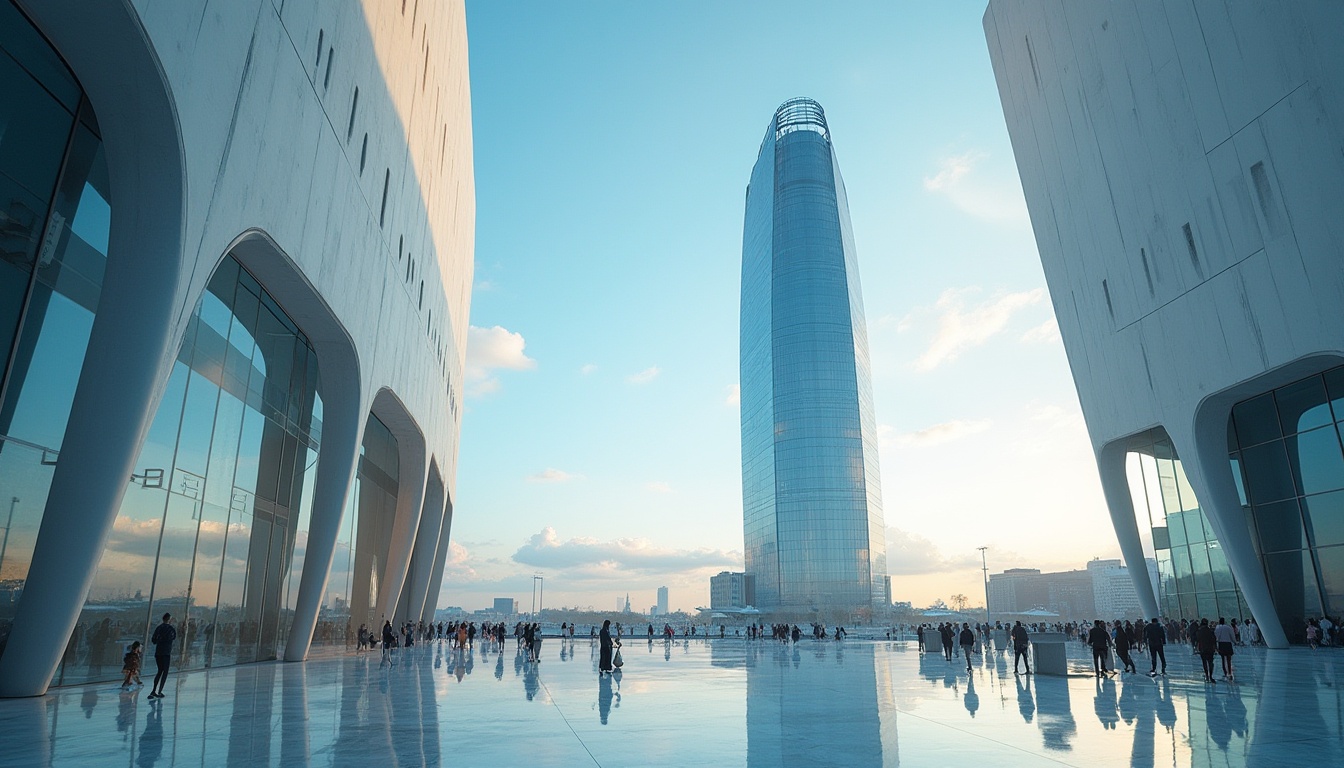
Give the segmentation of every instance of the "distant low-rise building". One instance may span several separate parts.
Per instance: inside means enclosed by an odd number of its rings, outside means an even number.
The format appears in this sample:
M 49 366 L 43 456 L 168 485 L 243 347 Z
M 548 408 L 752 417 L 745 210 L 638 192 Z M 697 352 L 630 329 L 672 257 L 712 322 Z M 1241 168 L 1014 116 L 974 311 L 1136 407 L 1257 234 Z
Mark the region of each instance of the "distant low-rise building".
M 495 598 L 493 602 L 493 608 L 494 612 L 503 615 L 515 615 L 518 611 L 517 605 L 517 600 L 513 598 Z

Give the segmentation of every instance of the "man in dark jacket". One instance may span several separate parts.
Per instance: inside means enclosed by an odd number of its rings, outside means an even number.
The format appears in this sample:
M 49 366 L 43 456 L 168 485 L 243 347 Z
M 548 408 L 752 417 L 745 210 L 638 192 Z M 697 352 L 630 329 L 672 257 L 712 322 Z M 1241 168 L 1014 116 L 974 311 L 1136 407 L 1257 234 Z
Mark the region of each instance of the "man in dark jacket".
M 1028 634 L 1026 629 L 1022 624 L 1020 620 L 1017 620 L 1011 632 L 1011 637 L 1013 642 L 1015 675 L 1018 673 L 1018 666 L 1019 662 L 1024 662 L 1026 666 L 1025 673 L 1031 674 L 1029 663 L 1027 655 L 1029 640 Z
M 968 672 L 972 671 L 971 658 L 974 646 L 976 641 L 975 634 L 970 628 L 968 623 L 963 623 L 963 628 L 960 633 L 958 640 L 963 652 L 966 662 Z
M 953 645 L 954 633 L 951 625 L 945 622 L 940 625 L 939 629 L 941 642 L 943 647 L 946 660 L 950 662 L 953 657 Z
M 1154 678 L 1157 674 L 1157 664 L 1160 657 L 1162 664 L 1161 674 L 1166 675 L 1167 665 L 1164 650 L 1166 639 L 1166 633 L 1158 618 L 1154 616 L 1144 628 L 1144 637 L 1152 665 L 1149 676 Z
M 1097 677 L 1104 677 L 1109 673 L 1107 661 L 1110 652 L 1111 638 L 1105 627 L 1104 622 L 1096 619 L 1092 628 L 1088 634 L 1087 640 L 1092 650 L 1094 667 Z
M 166 682 L 170 666 L 172 649 L 177 637 L 176 629 L 171 625 L 171 613 L 165 613 L 162 617 L 162 623 L 152 632 L 151 641 L 155 648 L 154 656 L 157 669 L 151 688 L 151 692 L 147 698 L 151 700 L 164 698 L 163 688 Z

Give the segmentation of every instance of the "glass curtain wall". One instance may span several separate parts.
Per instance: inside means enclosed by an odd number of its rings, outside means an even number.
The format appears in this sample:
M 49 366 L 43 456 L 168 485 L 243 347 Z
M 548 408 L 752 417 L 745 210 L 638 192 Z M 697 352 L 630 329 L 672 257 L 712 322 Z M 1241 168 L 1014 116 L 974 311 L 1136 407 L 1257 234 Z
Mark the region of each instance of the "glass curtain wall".
M 1236 583 L 1225 555 L 1187 479 L 1181 461 L 1164 429 L 1158 428 L 1132 438 L 1128 447 L 1127 472 L 1135 507 L 1141 524 L 1149 527 L 1159 575 L 1159 607 L 1164 616 L 1180 618 L 1218 617 L 1241 618 L 1251 615 Z
M 118 677 L 123 648 L 133 640 L 143 640 L 162 614 L 170 611 L 180 633 L 174 664 L 185 669 L 276 659 L 291 622 L 311 514 L 312 482 L 322 428 L 317 360 L 307 340 L 257 281 L 230 256 L 220 265 L 191 320 L 160 405 L 136 464 L 136 471 L 117 516 L 79 622 L 69 640 L 57 684 L 70 684 Z
M 0 526 L 0 654 L 4 647 L 24 586 L 102 286 L 111 212 L 107 169 L 97 122 L 78 82 L 52 46 L 9 0 L 0 0 Z
M 1344 613 L 1344 454 L 1341 450 L 1339 421 L 1344 420 L 1344 367 L 1338 367 L 1236 404 L 1229 423 L 1229 456 L 1247 517 L 1288 640 L 1304 643 L 1306 620 L 1326 615 L 1337 618 Z
M 389 552 L 398 494 L 399 461 L 398 444 L 391 432 L 376 416 L 370 415 L 366 424 L 356 476 L 343 518 L 316 632 L 313 641 L 315 646 L 355 647 L 359 625 L 364 625 L 372 631 L 380 630 L 383 621 L 390 617 L 378 602 L 378 592 Z

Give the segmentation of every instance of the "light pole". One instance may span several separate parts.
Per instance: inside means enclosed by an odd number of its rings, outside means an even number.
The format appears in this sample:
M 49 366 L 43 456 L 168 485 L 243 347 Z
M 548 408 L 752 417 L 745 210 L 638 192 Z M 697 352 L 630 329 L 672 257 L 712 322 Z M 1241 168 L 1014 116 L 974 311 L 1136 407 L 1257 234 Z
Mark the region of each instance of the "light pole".
M 976 548 L 982 553 L 982 568 L 986 601 L 986 625 L 990 625 L 989 590 L 988 573 L 986 555 L 987 547 L 983 546 Z
M 15 507 L 20 500 L 18 497 L 11 497 L 11 501 L 3 541 L 0 545 L 0 574 L 3 574 L 3 564 L 12 522 Z
M 532 614 L 534 619 L 537 617 L 540 605 L 544 600 L 544 578 L 541 574 L 532 576 L 533 582 Z

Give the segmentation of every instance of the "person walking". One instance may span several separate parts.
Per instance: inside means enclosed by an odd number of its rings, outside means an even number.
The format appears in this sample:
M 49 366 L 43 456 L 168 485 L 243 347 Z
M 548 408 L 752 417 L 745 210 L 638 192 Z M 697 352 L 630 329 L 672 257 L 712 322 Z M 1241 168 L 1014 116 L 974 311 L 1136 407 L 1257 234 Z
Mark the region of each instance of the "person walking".
M 1158 660 L 1160 657 L 1162 663 L 1161 674 L 1166 675 L 1167 665 L 1164 649 L 1166 641 L 1166 633 L 1158 618 L 1154 616 L 1143 630 L 1144 637 L 1151 663 L 1150 677 L 1156 677 Z
M 971 629 L 968 623 L 963 623 L 963 627 L 959 636 L 959 641 L 966 663 L 968 672 L 972 671 L 971 658 L 976 639 L 975 634 Z
M 1195 638 L 1194 642 L 1196 650 L 1201 659 L 1205 682 L 1210 683 L 1216 682 L 1213 676 L 1214 672 L 1213 660 L 1217 647 L 1217 641 L 1214 631 L 1208 622 L 1208 618 L 1203 618 L 1193 633 Z
M 950 623 L 943 622 L 939 627 L 940 637 L 943 647 L 945 657 L 947 661 L 951 662 L 953 658 L 953 645 L 954 633 Z
M 1014 655 L 1014 673 L 1018 675 L 1018 668 L 1019 662 L 1024 662 L 1026 667 L 1025 674 L 1031 675 L 1029 660 L 1027 656 L 1029 637 L 1026 629 L 1018 619 L 1011 631 Z
M 155 661 L 157 670 L 151 686 L 151 692 L 147 698 L 153 700 L 164 698 L 163 688 L 166 683 L 170 666 L 172 649 L 177 637 L 177 632 L 171 623 L 171 613 L 165 613 L 162 617 L 162 622 L 153 632 L 151 636 L 151 642 L 155 647 Z
M 382 660 L 391 663 L 393 658 L 391 656 L 392 650 L 396 643 L 396 638 L 389 620 L 386 620 L 382 629 Z
M 1109 673 L 1107 661 L 1110 652 L 1111 638 L 1105 627 L 1104 622 L 1098 619 L 1094 621 L 1094 625 L 1087 635 L 1087 642 L 1091 646 L 1094 663 L 1094 670 L 1098 678 L 1106 677 Z
M 599 655 L 599 677 L 605 672 L 610 673 L 613 669 L 612 663 L 613 643 L 610 632 L 610 627 L 611 623 L 609 619 L 604 621 L 598 637 L 600 646 Z
M 1122 663 L 1122 672 L 1136 673 L 1136 669 L 1132 661 L 1130 651 L 1130 638 L 1123 625 L 1119 619 L 1114 622 L 1114 646 L 1116 654 Z
M 1226 623 L 1224 618 L 1220 617 L 1214 631 L 1215 639 L 1217 643 L 1217 651 L 1221 658 L 1224 680 L 1231 680 L 1233 675 L 1232 658 L 1236 639 L 1234 627 Z

